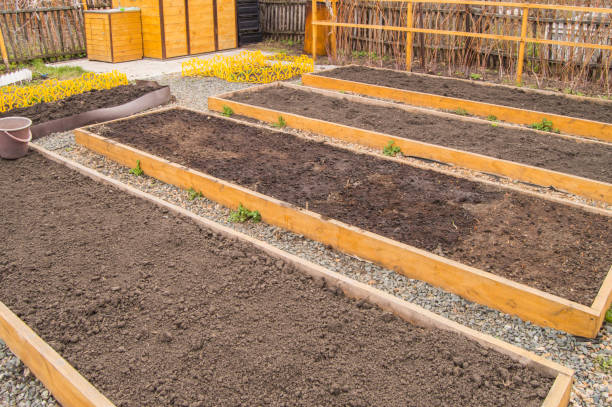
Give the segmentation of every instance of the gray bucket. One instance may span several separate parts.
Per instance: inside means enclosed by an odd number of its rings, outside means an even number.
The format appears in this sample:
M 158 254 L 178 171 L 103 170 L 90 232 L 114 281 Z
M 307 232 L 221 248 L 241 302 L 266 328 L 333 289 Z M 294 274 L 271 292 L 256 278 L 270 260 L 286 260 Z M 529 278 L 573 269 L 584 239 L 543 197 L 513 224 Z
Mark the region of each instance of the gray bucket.
M 0 118 L 0 157 L 7 159 L 15 159 L 20 158 L 26 155 L 28 150 L 28 144 L 32 139 L 32 135 L 30 129 L 32 122 L 30 119 L 23 117 L 7 117 L 5 118 Z

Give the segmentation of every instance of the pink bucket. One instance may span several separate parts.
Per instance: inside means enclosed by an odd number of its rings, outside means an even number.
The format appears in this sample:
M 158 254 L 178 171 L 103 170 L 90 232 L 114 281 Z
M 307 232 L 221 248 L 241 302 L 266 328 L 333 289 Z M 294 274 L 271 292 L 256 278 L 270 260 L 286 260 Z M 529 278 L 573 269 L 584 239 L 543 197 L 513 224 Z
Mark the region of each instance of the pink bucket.
M 0 157 L 7 159 L 15 159 L 20 158 L 26 155 L 28 150 L 28 144 L 32 139 L 32 135 L 30 129 L 32 122 L 30 119 L 22 117 L 7 117 L 5 118 L 0 118 Z

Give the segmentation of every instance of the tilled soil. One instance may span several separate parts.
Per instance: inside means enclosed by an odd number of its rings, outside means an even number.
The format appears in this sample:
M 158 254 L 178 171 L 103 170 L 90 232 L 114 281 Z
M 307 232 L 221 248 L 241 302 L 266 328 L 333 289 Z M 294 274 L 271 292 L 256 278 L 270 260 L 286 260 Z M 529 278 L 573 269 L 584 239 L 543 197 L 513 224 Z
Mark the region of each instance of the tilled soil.
M 443 77 L 432 77 L 412 75 L 408 73 L 392 70 L 383 70 L 360 66 L 346 66 L 317 73 L 317 75 L 377 85 L 444 96 L 471 100 L 512 107 L 598 121 L 612 124 L 612 103 L 599 103 L 595 101 L 575 101 L 560 94 L 556 95 L 541 94 L 527 89 L 484 85 L 477 82 L 469 82 Z
M 556 136 L 465 121 L 421 113 L 411 112 L 400 109 L 350 101 L 346 98 L 336 98 L 322 95 L 313 91 L 295 89 L 284 86 L 264 88 L 255 92 L 244 92 L 234 95 L 229 99 L 236 101 L 350 126 L 384 133 L 405 138 L 444 146 L 575 175 L 606 182 L 612 182 L 612 144 L 608 144 L 577 141 Z
M 609 244 L 612 238 L 612 218 L 599 215 L 534 197 L 363 154 L 359 154 L 323 143 L 303 139 L 289 134 L 253 127 L 216 117 L 183 110 L 172 110 L 105 125 L 100 132 L 105 136 L 212 175 L 359 227 L 590 306 L 612 262 Z
M 0 223 L 4 250 L 0 251 L 0 299 L 118 406 L 234 406 L 238 405 L 439 406 L 539 406 L 554 380 L 453 333 L 415 327 L 363 302 L 352 301 L 293 270 L 292 266 L 268 256 L 245 243 L 227 239 L 153 205 L 82 176 L 32 153 L 18 161 L 0 161 L 0 201 L 4 210 Z
M 124 85 L 109 89 L 99 90 L 94 90 L 80 94 L 74 95 L 64 99 L 53 102 L 45 103 L 40 103 L 29 107 L 12 109 L 12 110 L 0 113 L 0 117 L 20 116 L 30 118 L 34 125 L 45 122 L 66 117 L 96 109 L 117 106 L 129 102 L 150 92 L 160 89 L 162 86 L 150 81 L 137 81 L 136 83 L 128 85 Z

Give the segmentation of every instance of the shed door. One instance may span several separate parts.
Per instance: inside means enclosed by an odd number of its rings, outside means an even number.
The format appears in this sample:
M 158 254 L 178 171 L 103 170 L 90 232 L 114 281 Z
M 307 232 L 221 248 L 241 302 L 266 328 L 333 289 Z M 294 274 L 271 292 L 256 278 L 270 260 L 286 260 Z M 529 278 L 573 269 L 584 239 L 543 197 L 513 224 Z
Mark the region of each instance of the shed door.
M 185 0 L 188 5 L 188 14 L 190 53 L 195 54 L 215 51 L 215 29 L 214 25 L 213 0 Z M 218 2 L 224 0 L 217 0 Z

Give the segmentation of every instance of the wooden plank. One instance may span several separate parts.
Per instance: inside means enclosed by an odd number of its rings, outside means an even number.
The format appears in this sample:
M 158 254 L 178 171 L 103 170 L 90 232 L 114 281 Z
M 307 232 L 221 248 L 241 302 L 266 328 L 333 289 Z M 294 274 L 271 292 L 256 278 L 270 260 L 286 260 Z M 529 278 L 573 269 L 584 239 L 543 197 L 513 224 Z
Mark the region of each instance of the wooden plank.
M 500 120 L 512 123 L 528 125 L 538 122 L 545 118 L 552 121 L 555 127 L 564 133 L 612 142 L 612 124 L 542 112 L 528 110 L 462 99 L 368 84 L 310 74 L 302 74 L 302 83 L 307 86 L 331 90 L 352 92 L 364 95 L 394 100 L 412 105 L 447 110 L 455 110 L 461 108 L 466 110 L 471 114 L 486 117 L 493 114 Z
M 520 348 L 461 325 L 379 290 L 285 252 L 271 245 L 204 218 L 184 209 L 113 179 L 37 145 L 31 147 L 52 160 L 60 163 L 98 182 L 108 184 L 120 190 L 150 202 L 171 212 L 190 219 L 202 226 L 229 238 L 243 241 L 272 256 L 290 263 L 298 270 L 318 280 L 325 280 L 328 286 L 341 288 L 346 295 L 356 299 L 365 300 L 397 315 L 409 323 L 420 326 L 451 331 L 477 342 L 483 347 L 494 350 L 555 379 L 554 383 L 542 405 L 548 407 L 562 407 L 567 406 L 574 374 L 572 370 Z M 10 331 L 28 331 L 33 334 L 30 329 L 0 302 L 0 336 L 5 337 L 2 327 L 8 326 Z M 42 361 L 29 365 L 24 361 L 36 375 L 38 371 L 34 368 L 50 362 L 48 352 L 44 352 Z M 25 344 L 23 339 L 29 336 L 7 335 L 15 341 L 14 347 L 21 349 Z M 36 343 L 35 352 L 28 352 L 25 356 L 30 356 L 49 346 L 39 339 L 41 343 Z M 106 400 L 92 404 L 98 407 L 114 407 Z M 75 404 L 70 404 L 56 396 L 65 407 L 71 407 Z M 53 371 L 43 370 L 43 374 L 49 371 L 55 380 L 59 380 Z M 59 390 L 63 392 L 74 386 L 62 386 Z M 87 406 L 91 404 L 79 402 L 78 406 Z M 81 390 L 82 386 L 78 385 L 76 389 Z M 73 369 L 64 361 L 69 369 Z M 85 387 L 92 386 L 86 383 Z
M 114 405 L 92 385 L 81 376 L 76 370 L 1 302 L 0 303 L 0 336 L 9 348 L 32 372 L 64 407 L 114 407 Z
M 241 203 L 252 210 L 259 210 L 264 221 L 329 245 L 339 250 L 374 262 L 411 278 L 422 280 L 473 301 L 494 308 L 540 325 L 554 328 L 585 337 L 595 337 L 600 327 L 598 314 L 591 308 L 544 292 L 445 258 L 326 217 L 188 168 L 92 133 L 84 128 L 75 131 L 76 142 L 85 147 L 123 165 L 133 167 L 138 159 L 145 174 L 185 189 L 193 188 L 202 192 L 207 198 L 231 208 L 236 208 Z M 225 119 L 243 124 L 232 119 Z
M 230 107 L 235 113 L 267 122 L 277 122 L 279 115 L 284 118 L 288 126 L 313 132 L 346 141 L 378 149 L 382 149 L 389 141 L 393 141 L 406 154 L 453 164 L 478 171 L 496 174 L 546 187 L 551 186 L 577 195 L 612 204 L 612 184 L 546 169 L 437 145 L 377 132 L 311 118 L 282 111 L 255 106 L 229 100 L 228 94 L 208 98 L 208 108 L 222 113 L 224 105 Z M 364 103 L 384 104 L 386 102 L 375 102 L 363 98 Z M 246 91 L 252 91 L 256 88 L 251 88 Z M 518 128 L 517 131 L 525 131 Z
M 235 0 L 219 0 L 215 3 L 217 4 L 218 48 L 220 50 L 236 48 L 237 46 L 236 12 Z

